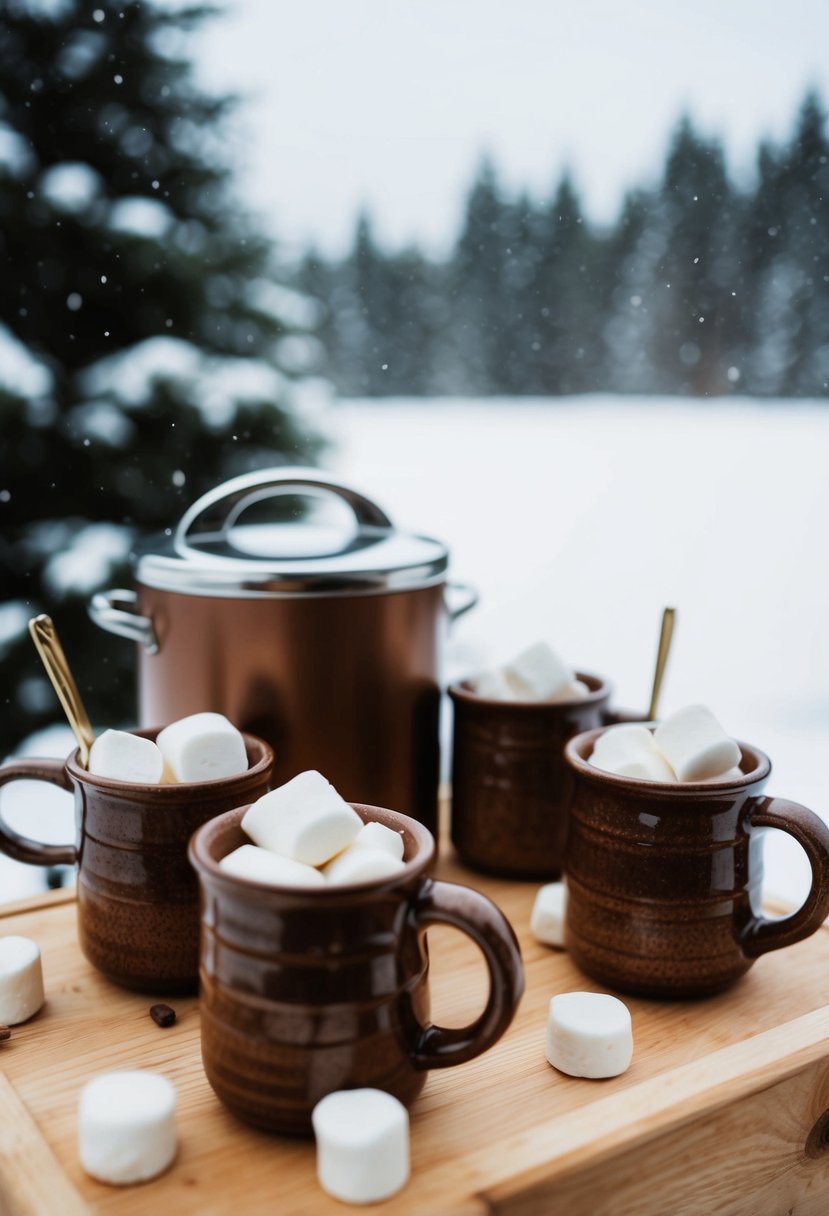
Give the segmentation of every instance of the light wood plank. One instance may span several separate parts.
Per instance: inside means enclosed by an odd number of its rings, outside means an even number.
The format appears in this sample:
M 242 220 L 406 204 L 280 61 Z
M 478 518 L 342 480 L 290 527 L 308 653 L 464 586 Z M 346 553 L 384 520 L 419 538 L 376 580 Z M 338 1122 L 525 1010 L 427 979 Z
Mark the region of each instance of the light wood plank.
M 6 1076 L 0 1071 L 0 1216 L 46 1216 L 50 1213 L 59 1213 L 63 1216 L 89 1216 L 90 1209 L 69 1181 L 29 1113 Z

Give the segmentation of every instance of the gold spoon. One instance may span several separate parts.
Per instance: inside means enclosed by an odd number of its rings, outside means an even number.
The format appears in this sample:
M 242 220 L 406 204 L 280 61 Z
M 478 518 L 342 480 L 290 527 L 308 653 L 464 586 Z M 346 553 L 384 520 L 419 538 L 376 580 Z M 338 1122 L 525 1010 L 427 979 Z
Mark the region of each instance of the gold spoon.
M 89 718 L 77 688 L 52 620 L 47 614 L 30 619 L 28 626 L 30 634 L 49 678 L 59 699 L 79 746 L 81 765 L 88 769 L 90 750 L 95 737 Z
M 662 622 L 648 716 L 648 721 L 655 721 L 657 717 L 659 699 L 665 670 L 667 663 L 671 645 L 676 613 L 674 608 L 668 607 L 663 610 Z

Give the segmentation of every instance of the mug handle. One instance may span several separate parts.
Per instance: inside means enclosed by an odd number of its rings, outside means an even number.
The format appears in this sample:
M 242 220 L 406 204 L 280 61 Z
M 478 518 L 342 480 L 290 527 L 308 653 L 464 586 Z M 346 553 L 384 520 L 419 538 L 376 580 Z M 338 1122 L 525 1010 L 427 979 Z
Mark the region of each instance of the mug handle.
M 798 910 L 783 918 L 771 920 L 761 916 L 753 917 L 744 928 L 740 936 L 741 947 L 746 957 L 753 958 L 769 951 L 785 947 L 804 939 L 818 929 L 829 914 L 829 829 L 817 815 L 801 805 L 782 798 L 758 797 L 749 813 L 748 822 L 749 829 L 770 827 L 785 831 L 797 841 L 806 853 L 812 869 L 812 885 L 806 900 Z
M 420 1027 L 412 1057 L 414 1067 L 422 1070 L 447 1067 L 463 1063 L 483 1053 L 501 1037 L 511 1022 L 524 990 L 524 976 L 519 945 L 510 924 L 494 903 L 476 890 L 461 885 L 429 879 L 424 883 L 410 912 L 420 939 L 430 924 L 444 924 L 460 930 L 469 936 L 482 951 L 489 971 L 490 991 L 484 1011 L 473 1023 L 461 1028 L 446 1028 L 429 1023 Z
M 0 813 L 0 852 L 19 862 L 39 866 L 74 865 L 77 860 L 77 850 L 73 844 L 53 845 L 31 839 L 15 831 L 5 822 Z M 73 787 L 62 760 L 31 758 L 12 762 L 0 768 L 0 787 L 16 780 L 42 780 L 71 793 Z

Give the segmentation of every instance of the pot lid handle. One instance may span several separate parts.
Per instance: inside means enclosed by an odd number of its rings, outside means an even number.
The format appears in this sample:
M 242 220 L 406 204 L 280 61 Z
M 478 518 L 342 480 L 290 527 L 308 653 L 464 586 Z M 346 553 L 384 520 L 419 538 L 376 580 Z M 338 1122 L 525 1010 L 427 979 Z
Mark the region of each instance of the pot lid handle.
M 242 512 L 255 503 L 277 496 L 307 491 L 333 495 L 347 503 L 352 509 L 359 528 L 393 530 L 392 522 L 379 506 L 350 487 L 328 477 L 314 469 L 294 467 L 276 467 L 238 476 L 209 491 L 190 506 L 179 521 L 174 536 L 174 546 L 179 553 L 191 550 L 190 539 L 209 536 L 227 541 L 232 527 Z

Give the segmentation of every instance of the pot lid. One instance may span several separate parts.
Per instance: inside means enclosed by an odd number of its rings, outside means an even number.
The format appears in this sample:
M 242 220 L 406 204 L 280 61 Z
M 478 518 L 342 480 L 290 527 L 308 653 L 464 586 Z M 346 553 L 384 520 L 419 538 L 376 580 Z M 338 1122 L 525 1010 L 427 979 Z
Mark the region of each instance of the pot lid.
M 303 595 L 364 594 L 411 589 L 442 582 L 448 563 L 448 548 L 437 540 L 398 530 L 380 507 L 350 487 L 316 470 L 289 467 L 262 470 L 232 479 L 201 497 L 186 511 L 174 532 L 151 538 L 137 547 L 134 557 L 135 580 L 146 586 L 187 594 L 232 597 Z M 312 498 L 317 508 L 284 522 L 239 523 L 240 515 L 259 502 L 286 495 Z M 331 508 L 339 506 L 338 518 L 331 522 Z

